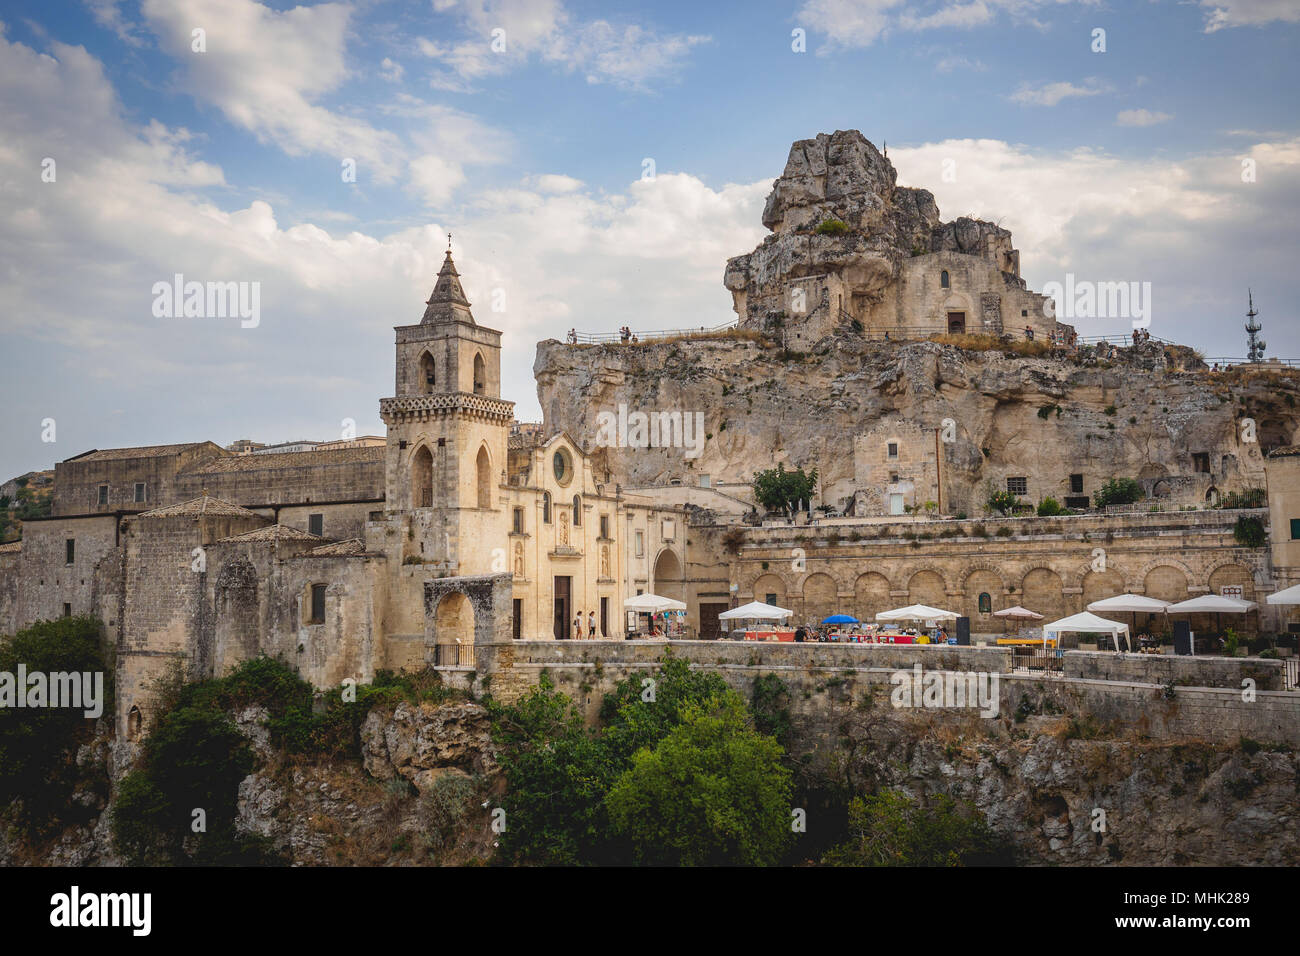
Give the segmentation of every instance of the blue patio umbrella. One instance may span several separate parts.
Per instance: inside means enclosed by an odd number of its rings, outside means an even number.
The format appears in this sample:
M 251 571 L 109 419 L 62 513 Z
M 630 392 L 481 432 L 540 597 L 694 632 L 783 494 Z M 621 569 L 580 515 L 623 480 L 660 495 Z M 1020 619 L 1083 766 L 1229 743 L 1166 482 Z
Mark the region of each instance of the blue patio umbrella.
M 826 624 L 859 623 L 858 619 L 849 615 L 841 614 L 835 614 L 824 619 L 821 623 Z

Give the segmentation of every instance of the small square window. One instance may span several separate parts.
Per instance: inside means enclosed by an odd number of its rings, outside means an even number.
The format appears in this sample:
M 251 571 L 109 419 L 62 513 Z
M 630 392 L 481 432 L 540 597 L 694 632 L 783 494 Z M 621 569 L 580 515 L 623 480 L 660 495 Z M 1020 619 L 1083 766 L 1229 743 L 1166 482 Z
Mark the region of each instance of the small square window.
M 323 514 L 318 513 L 314 514 L 310 514 L 308 520 L 309 525 L 308 530 L 310 534 L 323 537 Z
M 63 605 L 63 617 L 67 618 L 72 616 L 72 609 L 71 604 L 65 602 Z
M 134 501 L 137 503 L 141 503 L 146 501 L 146 485 L 142 482 L 137 482 L 134 486 Z
M 887 454 L 890 459 L 896 459 L 898 456 L 898 444 L 892 442 L 887 444 Z
M 1291 540 L 1300 540 L 1300 519 L 1290 519 Z
M 1027 477 L 1007 477 L 1007 491 L 1013 494 L 1022 495 L 1027 494 Z
M 1083 492 L 1083 474 L 1070 474 L 1070 489 L 1071 493 L 1077 495 Z

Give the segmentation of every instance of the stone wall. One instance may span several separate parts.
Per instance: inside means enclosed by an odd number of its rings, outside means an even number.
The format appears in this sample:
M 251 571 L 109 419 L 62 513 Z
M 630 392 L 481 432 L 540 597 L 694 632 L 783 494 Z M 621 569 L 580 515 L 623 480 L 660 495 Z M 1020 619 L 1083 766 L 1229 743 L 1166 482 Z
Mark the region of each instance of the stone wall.
M 1068 678 L 1210 688 L 1227 688 L 1240 692 L 1246 679 L 1254 680 L 1257 690 L 1280 691 L 1284 689 L 1284 665 L 1282 661 L 1256 658 L 1240 658 L 1131 654 L 1120 655 L 1108 652 L 1066 651 L 1064 655 L 1064 674 Z

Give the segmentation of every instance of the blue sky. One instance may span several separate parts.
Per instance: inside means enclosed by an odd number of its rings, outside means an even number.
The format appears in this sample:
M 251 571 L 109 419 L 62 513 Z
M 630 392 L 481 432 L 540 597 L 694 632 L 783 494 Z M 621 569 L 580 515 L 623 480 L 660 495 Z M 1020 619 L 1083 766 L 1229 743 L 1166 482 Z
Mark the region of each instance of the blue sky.
M 1245 287 L 1253 287 L 1272 355 L 1300 358 L 1294 225 L 1300 202 L 1300 143 L 1295 102 L 1300 6 L 1287 0 L 1097 3 L 1062 0 L 795 0 L 791 2 L 595 4 L 544 0 L 259 4 L 249 0 L 11 1 L 0 16 L 0 298 L 5 326 L 0 361 L 8 411 L 0 424 L 0 479 L 96 448 L 191 440 L 334 438 L 347 418 L 363 433 L 382 432 L 376 402 L 392 390 L 392 326 L 418 321 L 449 230 L 478 321 L 504 331 L 506 394 L 524 420 L 540 418 L 531 371 L 535 341 L 567 331 L 715 325 L 733 316 L 721 278 L 725 261 L 762 239 L 761 204 L 793 140 L 848 127 L 888 146 L 902 183 L 934 190 L 945 219 L 975 213 L 1011 228 L 1031 287 L 1064 277 L 1153 282 L 1153 333 L 1219 355 L 1243 355 Z M 153 317 L 151 286 L 180 272 L 195 280 L 260 282 L 261 322 Z M 1082 333 L 1124 332 L 1124 323 L 1092 322 Z M 56 181 L 41 181 L 43 159 L 56 160 Z M 56 420 L 56 442 L 40 441 L 45 419 Z M 1254 161 L 1256 181 L 1241 182 L 1241 160 Z M 341 180 L 343 160 L 356 161 L 356 182 Z M 1096 27 L 1105 29 L 1105 53 L 1091 50 Z M 806 31 L 806 51 L 792 50 L 794 29 Z M 204 30 L 205 51 L 191 49 L 194 28 Z

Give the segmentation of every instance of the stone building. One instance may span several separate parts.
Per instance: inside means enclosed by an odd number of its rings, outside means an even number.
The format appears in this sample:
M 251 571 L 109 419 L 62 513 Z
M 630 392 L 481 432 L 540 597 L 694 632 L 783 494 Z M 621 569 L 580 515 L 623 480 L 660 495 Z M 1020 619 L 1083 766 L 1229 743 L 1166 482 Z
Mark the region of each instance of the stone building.
M 129 737 L 145 732 L 154 711 L 152 683 L 178 661 L 195 677 L 222 674 L 241 661 L 265 652 L 287 661 L 318 688 L 372 679 L 377 670 L 433 666 L 470 671 L 481 665 L 484 648 L 523 639 L 571 639 L 580 614 L 582 632 L 622 638 L 630 623 L 622 611 L 625 597 L 656 589 L 685 597 L 690 561 L 684 508 L 627 493 L 597 471 L 584 449 L 561 431 L 543 440 L 539 429 L 513 422 L 513 404 L 500 398 L 500 332 L 476 323 L 449 251 L 419 323 L 396 327 L 395 394 L 379 403 L 389 433 L 382 445 L 361 441 L 304 451 L 237 454 L 208 442 L 87 452 L 57 465 L 53 515 L 25 523 L 23 542 L 0 548 L 0 631 L 11 632 L 40 619 L 88 613 L 102 619 L 117 650 L 118 731 Z

